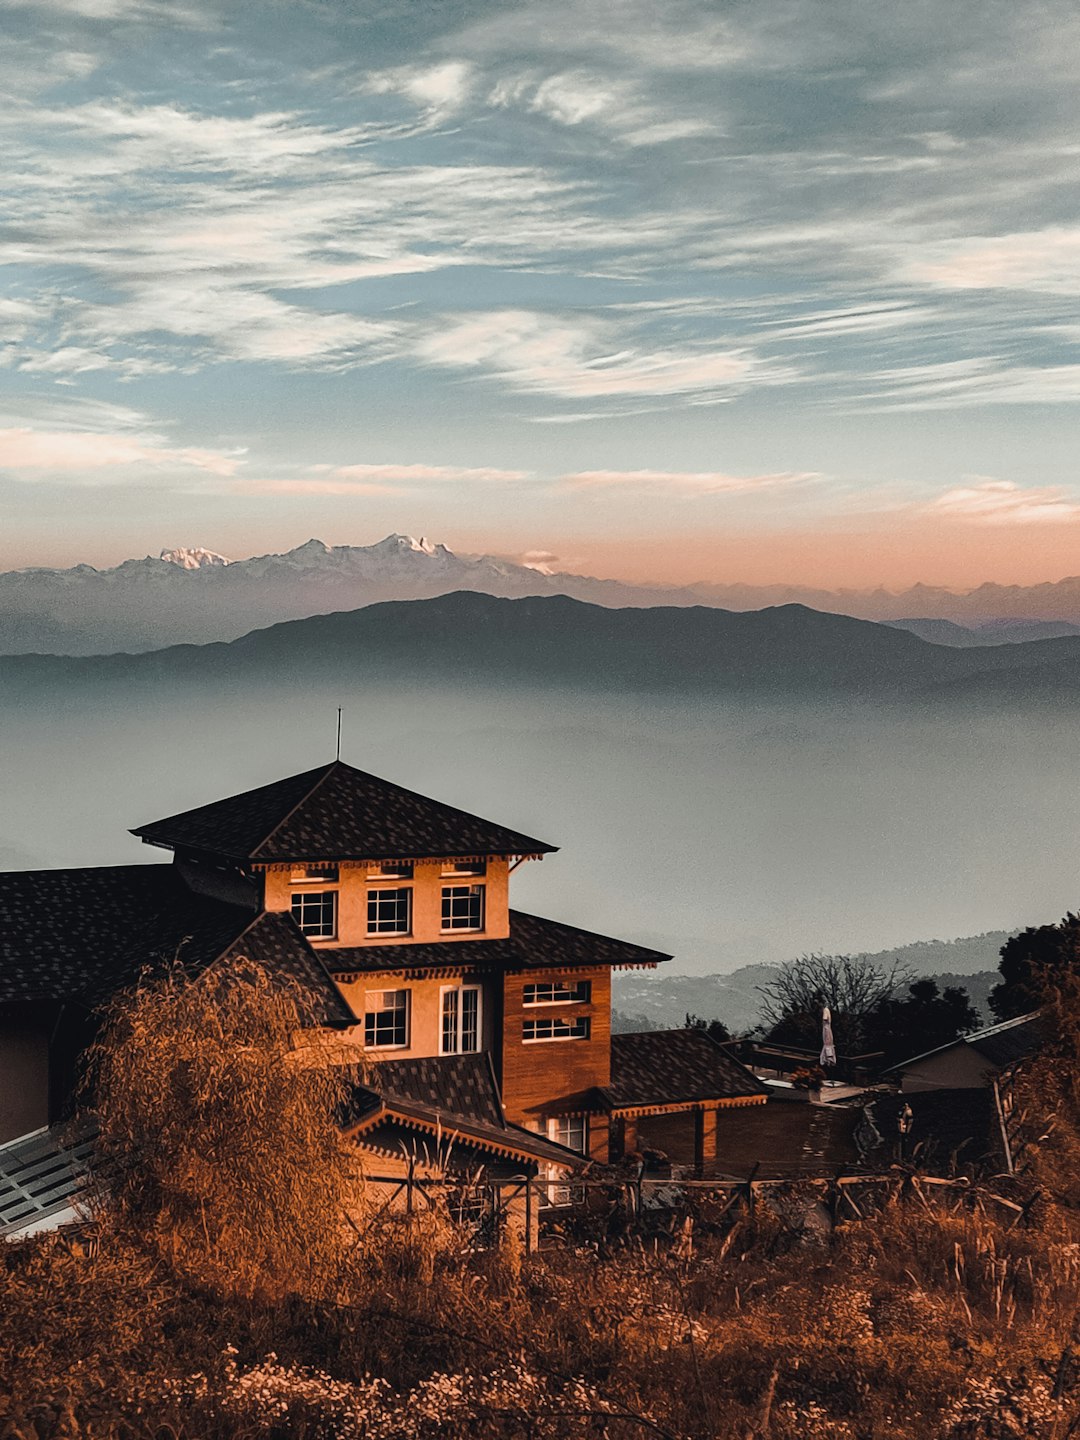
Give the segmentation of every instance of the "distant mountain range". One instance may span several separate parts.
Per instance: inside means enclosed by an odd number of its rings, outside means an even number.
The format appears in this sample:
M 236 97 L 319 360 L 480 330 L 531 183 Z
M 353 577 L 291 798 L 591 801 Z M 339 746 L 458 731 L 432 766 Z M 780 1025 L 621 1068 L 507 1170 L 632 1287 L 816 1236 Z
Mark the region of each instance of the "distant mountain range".
M 688 1013 L 707 1020 L 719 1017 L 734 1033 L 751 1028 L 760 1019 L 761 989 L 776 977 L 778 966 L 752 963 L 725 974 L 696 976 L 630 971 L 614 977 L 613 1003 L 621 1029 L 680 1026 Z M 1001 948 L 1009 937 L 1009 932 L 997 931 L 950 941 L 918 942 L 904 947 L 859 957 L 888 970 L 895 962 L 917 978 L 934 978 L 941 988 L 958 985 L 966 990 L 987 1023 L 992 1017 L 987 1006 L 989 991 L 1001 978 L 996 968 Z
M 1076 701 L 1080 696 L 1080 636 L 993 646 L 949 647 L 930 643 L 905 630 L 792 605 L 752 612 L 673 607 L 610 609 L 560 596 L 509 600 L 471 592 L 458 592 L 426 600 L 395 602 L 280 624 L 225 644 L 173 647 L 147 653 L 78 657 L 30 655 L 0 657 L 0 685 L 9 698 L 76 686 L 84 693 L 95 686 L 143 690 L 179 684 L 192 693 L 343 684 L 348 681 L 402 688 L 564 688 L 574 691 L 804 699 L 845 697 L 937 704 L 953 699 L 982 704 Z
M 704 603 L 690 591 L 660 590 L 547 571 L 488 556 L 460 556 L 426 539 L 394 534 L 374 545 L 330 547 L 314 539 L 288 552 L 235 561 L 203 548 L 178 548 L 102 570 L 84 564 L 68 569 L 39 568 L 0 573 L 0 654 L 40 653 L 82 655 L 155 649 L 172 644 L 229 641 L 261 626 L 391 600 L 423 599 L 465 589 L 498 596 L 565 595 L 606 606 Z
M 36 568 L 0 573 L 0 654 L 39 653 L 85 655 L 234 640 L 257 627 L 392 600 L 426 599 L 464 589 L 506 598 L 565 596 L 605 607 L 704 606 L 742 612 L 790 605 L 896 624 L 938 644 L 967 648 L 1080 634 L 1080 577 L 1029 587 L 984 585 L 966 594 L 920 585 L 895 595 L 885 591 L 829 591 L 804 587 L 699 584 L 681 587 L 646 586 L 552 571 L 490 555 L 457 555 L 441 544 L 396 533 L 371 546 L 328 546 L 315 539 L 285 553 L 234 560 L 200 547 L 177 548 L 101 570 L 85 564 L 66 569 Z

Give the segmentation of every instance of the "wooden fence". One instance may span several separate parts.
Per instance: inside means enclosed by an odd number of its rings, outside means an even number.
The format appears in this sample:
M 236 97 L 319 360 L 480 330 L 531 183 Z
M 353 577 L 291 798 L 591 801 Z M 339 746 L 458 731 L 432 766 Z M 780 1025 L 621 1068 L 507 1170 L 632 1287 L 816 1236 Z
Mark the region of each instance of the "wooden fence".
M 422 1208 L 440 1208 L 471 1230 L 479 1243 L 491 1243 L 508 1223 L 522 1234 L 527 1251 L 553 1241 L 560 1231 L 592 1227 L 612 1237 L 674 1237 L 686 1230 L 687 1222 L 721 1235 L 762 1207 L 793 1232 L 829 1232 L 838 1225 L 868 1219 L 889 1205 L 904 1201 L 935 1211 L 979 1213 L 1012 1227 L 1023 1222 L 1032 1204 L 998 1193 L 992 1186 L 898 1170 L 875 1174 L 855 1173 L 787 1179 L 706 1180 L 649 1178 L 560 1180 L 556 1183 L 523 1176 L 496 1181 L 420 1177 L 414 1174 L 394 1177 L 368 1176 L 368 1184 L 385 1191 L 381 1209 L 396 1208 L 410 1213 Z

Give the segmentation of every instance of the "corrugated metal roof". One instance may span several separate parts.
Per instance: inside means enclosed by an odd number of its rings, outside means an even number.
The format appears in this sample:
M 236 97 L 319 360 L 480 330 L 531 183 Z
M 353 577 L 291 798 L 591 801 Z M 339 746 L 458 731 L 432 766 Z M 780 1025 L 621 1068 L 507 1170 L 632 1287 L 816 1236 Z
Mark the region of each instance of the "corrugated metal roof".
M 49 1227 L 49 1223 L 73 1217 L 73 1207 L 85 1191 L 87 1183 L 87 1163 L 94 1139 L 90 1132 L 72 1140 L 54 1129 L 38 1131 L 0 1147 L 0 1236 L 11 1238 Z

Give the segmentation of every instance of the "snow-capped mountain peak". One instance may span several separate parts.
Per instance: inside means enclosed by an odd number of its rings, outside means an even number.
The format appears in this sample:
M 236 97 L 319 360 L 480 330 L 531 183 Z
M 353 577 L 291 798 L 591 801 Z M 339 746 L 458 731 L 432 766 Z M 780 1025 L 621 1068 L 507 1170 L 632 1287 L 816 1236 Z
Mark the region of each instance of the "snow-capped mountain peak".
M 225 556 L 202 547 L 179 547 L 172 549 L 163 549 L 160 553 L 159 560 L 186 570 L 193 570 L 230 565 L 231 561 Z

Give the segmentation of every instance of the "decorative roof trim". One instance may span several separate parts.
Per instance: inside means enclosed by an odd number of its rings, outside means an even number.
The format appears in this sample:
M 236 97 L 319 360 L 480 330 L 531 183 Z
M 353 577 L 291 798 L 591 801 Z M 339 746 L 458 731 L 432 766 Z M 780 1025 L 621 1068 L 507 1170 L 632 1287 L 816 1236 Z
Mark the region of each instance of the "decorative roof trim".
M 697 1111 L 711 1111 L 730 1108 L 739 1108 L 766 1104 L 769 1097 L 765 1094 L 722 1098 L 689 1100 L 652 1104 L 623 1106 L 611 1105 L 610 1114 L 617 1118 L 633 1118 L 642 1116 Z
M 367 1115 L 349 1125 L 343 1132 L 347 1139 L 363 1141 L 361 1137 L 377 1124 L 391 1122 L 416 1131 L 489 1152 L 495 1155 L 538 1163 L 537 1156 L 527 1145 L 501 1143 L 485 1135 L 481 1135 L 455 1121 L 451 1115 L 434 1122 L 408 1113 L 384 1099 L 380 1099 L 379 1105 Z M 566 1165 L 568 1169 L 573 1168 L 573 1157 L 568 1154 Z

